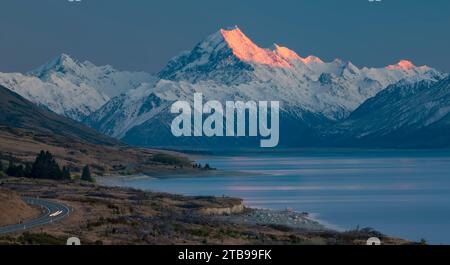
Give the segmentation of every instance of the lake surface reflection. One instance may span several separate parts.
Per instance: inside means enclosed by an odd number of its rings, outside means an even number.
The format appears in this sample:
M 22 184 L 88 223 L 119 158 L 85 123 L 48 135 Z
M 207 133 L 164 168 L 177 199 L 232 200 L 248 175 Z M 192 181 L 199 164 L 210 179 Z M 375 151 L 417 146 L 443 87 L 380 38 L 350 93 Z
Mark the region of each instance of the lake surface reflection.
M 290 150 L 267 153 L 254 153 L 250 152 L 230 153 L 198 158 L 198 161 L 220 169 L 220 173 L 212 173 L 210 177 L 201 176 L 162 178 L 104 179 L 105 184 L 124 186 L 189 195 L 225 195 L 243 198 L 248 206 L 276 209 L 292 208 L 296 210 L 309 212 L 321 221 L 337 229 L 352 229 L 358 226 L 374 228 L 386 234 L 416 240 L 423 238 L 433 244 L 450 243 L 450 151 L 371 151 L 349 150 Z

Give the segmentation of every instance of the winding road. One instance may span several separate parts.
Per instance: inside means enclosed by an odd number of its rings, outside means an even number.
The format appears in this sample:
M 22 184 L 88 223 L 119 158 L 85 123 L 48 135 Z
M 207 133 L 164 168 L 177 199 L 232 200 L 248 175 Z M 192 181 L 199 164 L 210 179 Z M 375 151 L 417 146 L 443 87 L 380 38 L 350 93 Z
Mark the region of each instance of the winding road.
M 69 207 L 61 203 L 40 199 L 28 197 L 23 197 L 24 202 L 30 205 L 38 206 L 45 210 L 43 211 L 45 213 L 34 219 L 26 221 L 20 224 L 11 225 L 3 227 L 0 227 L 0 235 L 24 231 L 37 227 L 53 223 L 63 219 L 69 215 L 71 211 Z

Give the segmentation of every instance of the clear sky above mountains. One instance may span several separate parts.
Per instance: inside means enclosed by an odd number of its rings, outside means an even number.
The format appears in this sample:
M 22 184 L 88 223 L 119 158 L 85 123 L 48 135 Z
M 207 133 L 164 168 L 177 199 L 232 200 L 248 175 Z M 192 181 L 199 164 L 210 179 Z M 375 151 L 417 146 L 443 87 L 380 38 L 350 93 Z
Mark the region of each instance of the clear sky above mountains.
M 416 65 L 428 65 L 450 73 L 450 1 L 442 0 L 427 1 L 413 0 L 383 0 L 377 3 L 371 3 L 366 0 L 352 0 L 340 1 L 330 0 L 288 1 L 240 0 L 212 1 L 200 0 L 184 1 L 154 0 L 150 1 L 98 0 L 83 0 L 77 4 L 63 0 L 2 0 L 0 4 L 0 71 L 5 72 L 19 71 L 24 72 L 30 70 L 63 52 L 68 53 L 81 60 L 89 60 L 97 64 L 110 64 L 120 69 L 153 72 L 160 70 L 171 57 L 190 49 L 208 35 L 224 27 L 237 25 L 259 46 L 268 47 L 275 43 L 288 47 L 303 57 L 313 54 L 327 61 L 333 60 L 337 57 L 351 61 L 358 66 L 384 66 L 395 63 L 402 59 L 412 60 Z

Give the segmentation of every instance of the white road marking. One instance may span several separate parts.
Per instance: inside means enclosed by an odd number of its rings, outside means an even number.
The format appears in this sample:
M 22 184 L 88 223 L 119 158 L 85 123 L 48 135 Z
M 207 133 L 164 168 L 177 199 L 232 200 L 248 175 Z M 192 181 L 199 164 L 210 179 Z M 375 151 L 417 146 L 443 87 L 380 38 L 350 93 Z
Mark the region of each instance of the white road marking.
M 63 211 L 59 211 L 61 210 L 58 211 L 54 213 L 49 215 L 51 217 L 55 217 L 61 214 Z

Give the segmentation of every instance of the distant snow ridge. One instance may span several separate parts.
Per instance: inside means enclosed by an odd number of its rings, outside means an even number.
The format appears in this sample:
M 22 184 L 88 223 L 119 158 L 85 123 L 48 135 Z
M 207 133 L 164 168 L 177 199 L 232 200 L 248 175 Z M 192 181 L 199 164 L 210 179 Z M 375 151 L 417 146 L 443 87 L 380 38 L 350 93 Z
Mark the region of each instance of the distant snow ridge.
M 16 73 L 0 73 L 0 84 L 19 94 L 29 100 L 37 104 L 45 107 L 55 112 L 80 121 L 102 106 L 112 98 L 138 86 L 144 82 L 152 82 L 153 78 L 150 74 L 135 72 L 121 72 L 108 65 L 104 66 L 97 66 L 87 61 L 83 62 L 79 62 L 67 55 L 63 54 L 50 62 L 26 74 Z
M 255 44 L 237 27 L 222 29 L 206 38 L 190 51 L 182 53 L 168 62 L 166 67 L 158 73 L 160 79 L 152 85 L 144 85 L 137 89 L 112 100 L 88 118 L 88 124 L 110 135 L 132 141 L 136 144 L 152 144 L 144 134 L 154 130 L 164 129 L 166 134 L 168 125 L 167 106 L 172 102 L 178 100 L 192 100 L 194 92 L 201 92 L 207 100 L 217 100 L 221 101 L 232 100 L 279 100 L 281 104 L 285 118 L 306 128 L 324 121 L 336 121 L 344 119 L 367 99 L 372 97 L 389 85 L 394 84 L 404 79 L 416 81 L 425 80 L 435 81 L 443 77 L 442 73 L 426 66 L 417 67 L 404 59 L 397 64 L 382 68 L 360 68 L 348 62 L 337 59 L 331 62 L 325 62 L 315 56 L 302 57 L 288 48 L 275 44 L 271 49 L 261 48 Z

